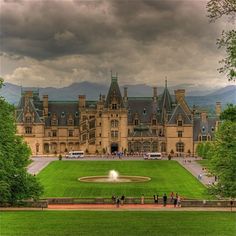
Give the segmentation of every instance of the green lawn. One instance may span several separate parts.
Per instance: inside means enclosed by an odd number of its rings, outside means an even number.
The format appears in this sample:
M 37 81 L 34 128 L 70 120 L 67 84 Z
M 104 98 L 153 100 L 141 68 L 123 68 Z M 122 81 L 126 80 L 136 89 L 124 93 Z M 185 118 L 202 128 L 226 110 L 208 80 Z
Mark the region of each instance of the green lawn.
M 155 194 L 159 194 L 161 197 L 164 192 L 168 194 L 172 191 L 177 192 L 182 196 L 188 198 L 203 199 L 210 198 L 206 193 L 206 188 L 195 178 L 180 165 L 175 161 L 54 161 L 37 176 L 45 187 L 45 192 L 43 197 L 110 197 L 113 195 L 121 196 L 123 194 L 128 197 L 140 197 L 142 193 L 147 197 L 151 197 Z M 79 182 L 77 178 L 85 176 L 108 175 L 109 170 L 113 169 L 117 170 L 122 175 L 127 175 L 146 176 L 151 177 L 151 181 L 142 183 L 87 183 Z
M 215 236 L 233 236 L 236 232 L 236 214 L 228 212 L 137 212 L 125 212 L 73 211 L 30 211 L 26 212 L 0 212 L 0 235 L 3 236 L 62 236 L 73 236 L 77 235 L 82 236 L 86 235 L 90 236 L 97 235 L 106 236 L 110 235 L 117 236 L 144 236 L 142 235 L 153 236 L 177 235 L 186 236 L 200 235 Z

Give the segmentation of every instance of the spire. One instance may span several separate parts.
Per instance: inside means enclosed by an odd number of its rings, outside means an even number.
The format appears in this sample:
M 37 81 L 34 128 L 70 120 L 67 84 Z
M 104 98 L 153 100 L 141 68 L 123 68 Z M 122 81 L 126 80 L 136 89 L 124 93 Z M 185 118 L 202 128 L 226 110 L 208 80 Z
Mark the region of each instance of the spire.
M 162 95 L 161 98 L 159 105 L 159 106 L 161 109 L 161 121 L 164 122 L 165 120 L 165 116 L 166 118 L 167 113 L 170 113 L 172 109 L 172 99 L 167 86 L 167 79 L 165 79 L 165 87 Z
M 122 108 L 124 107 L 123 99 L 122 98 L 118 83 L 118 73 L 114 73 L 116 74 L 114 76 L 111 70 L 111 83 L 107 96 L 105 104 L 106 109 L 107 108 L 111 107 L 112 104 L 116 104 L 117 108 L 119 107 Z

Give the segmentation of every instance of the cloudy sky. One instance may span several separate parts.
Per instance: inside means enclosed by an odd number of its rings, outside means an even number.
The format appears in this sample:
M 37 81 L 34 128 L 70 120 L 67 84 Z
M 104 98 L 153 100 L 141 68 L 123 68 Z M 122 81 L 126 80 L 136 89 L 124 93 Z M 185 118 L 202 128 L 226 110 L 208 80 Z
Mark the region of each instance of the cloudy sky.
M 74 82 L 88 81 L 104 84 L 109 83 L 111 70 L 118 72 L 120 85 L 145 83 L 149 85 L 162 86 L 167 75 L 169 85 L 188 84 L 199 87 L 209 88 L 225 86 L 229 84 L 225 76 L 220 74 L 216 70 L 219 66 L 218 61 L 224 57 L 224 50 L 217 49 L 216 38 L 220 36 L 222 29 L 229 27 L 229 23 L 221 19 L 215 23 L 208 23 L 206 8 L 206 0 L 117 0 L 92 1 L 62 0 L 0 0 L 0 51 L 0 75 L 7 82 L 25 86 L 38 86 L 42 87 L 51 86 L 60 87 L 69 85 Z

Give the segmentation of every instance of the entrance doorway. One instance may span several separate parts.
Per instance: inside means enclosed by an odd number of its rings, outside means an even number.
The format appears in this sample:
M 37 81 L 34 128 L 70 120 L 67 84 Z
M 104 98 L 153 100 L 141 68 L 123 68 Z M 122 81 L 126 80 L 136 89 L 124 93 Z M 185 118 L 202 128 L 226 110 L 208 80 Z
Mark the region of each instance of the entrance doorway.
M 118 144 L 116 143 L 112 143 L 111 146 L 111 153 L 118 152 Z

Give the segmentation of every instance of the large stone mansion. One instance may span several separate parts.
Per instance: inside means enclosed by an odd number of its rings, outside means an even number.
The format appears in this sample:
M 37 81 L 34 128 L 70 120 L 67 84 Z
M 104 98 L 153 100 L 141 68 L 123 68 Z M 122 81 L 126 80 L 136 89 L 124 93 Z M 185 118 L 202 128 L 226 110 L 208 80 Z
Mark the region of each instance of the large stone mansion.
M 87 101 L 85 95 L 79 95 L 77 101 L 50 101 L 47 94 L 40 100 L 39 93 L 34 91 L 23 91 L 16 113 L 17 130 L 19 135 L 22 135 L 30 147 L 33 155 L 59 154 L 63 154 L 71 150 L 82 150 L 89 154 L 100 154 L 111 153 L 118 151 L 126 153 L 130 153 L 155 151 L 176 155 L 194 155 L 197 143 L 200 141 L 211 140 L 217 127 L 218 117 L 221 111 L 221 104 L 216 102 L 216 117 L 208 117 L 206 112 L 198 114 L 189 107 L 185 99 L 185 90 L 181 89 L 175 91 L 175 96 L 170 95 L 166 81 L 164 91 L 161 96 L 157 96 L 157 87 L 153 88 L 153 97 L 128 97 L 127 87 L 124 88 L 124 92 L 122 97 L 116 76 L 112 76 L 109 90 L 107 96 L 101 95 L 97 101 Z

